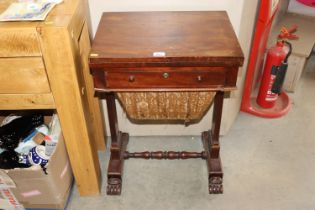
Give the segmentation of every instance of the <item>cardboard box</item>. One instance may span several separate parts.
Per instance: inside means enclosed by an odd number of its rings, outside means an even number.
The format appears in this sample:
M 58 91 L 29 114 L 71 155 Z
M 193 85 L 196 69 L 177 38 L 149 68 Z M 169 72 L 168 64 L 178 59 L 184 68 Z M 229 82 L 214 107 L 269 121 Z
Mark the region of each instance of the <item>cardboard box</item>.
M 289 58 L 288 63 L 289 64 L 288 67 L 283 86 L 283 89 L 289 92 L 294 92 L 297 86 L 299 80 L 303 71 L 305 65 L 306 59 L 306 57 L 297 55 L 293 53 Z
M 20 204 L 22 204 L 24 208 L 57 209 L 64 209 L 68 199 L 73 180 L 73 176 L 64 141 L 63 137 L 61 134 L 58 143 L 47 165 L 45 171 L 39 166 L 33 166 L 29 168 L 19 168 L 8 170 L 0 170 L 2 172 L 4 172 L 12 179 L 16 186 L 16 188 L 9 188 L 10 191 Z

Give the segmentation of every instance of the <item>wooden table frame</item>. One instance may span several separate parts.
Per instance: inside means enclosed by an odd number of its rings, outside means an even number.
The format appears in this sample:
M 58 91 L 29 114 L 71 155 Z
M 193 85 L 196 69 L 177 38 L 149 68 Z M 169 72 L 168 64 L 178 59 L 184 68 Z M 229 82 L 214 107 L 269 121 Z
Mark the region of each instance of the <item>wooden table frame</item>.
M 110 157 L 107 174 L 107 195 L 121 195 L 124 159 L 132 158 L 161 159 L 175 159 L 202 158 L 206 160 L 208 171 L 208 185 L 209 193 L 223 193 L 223 175 L 220 157 L 220 151 L 219 136 L 224 96 L 224 92 L 235 89 L 238 69 L 243 64 L 243 55 L 226 13 L 222 12 L 129 12 L 124 13 L 104 13 L 100 22 L 98 30 L 94 39 L 90 56 L 90 67 L 94 80 L 94 87 L 100 98 L 106 99 L 111 137 Z M 117 92 L 145 92 L 147 91 L 159 92 L 170 91 L 215 91 L 213 116 L 211 130 L 202 132 L 201 137 L 205 151 L 197 152 L 176 151 L 136 152 L 127 152 L 129 134 L 119 130 L 115 100 Z M 162 56 L 151 56 L 159 49 Z M 219 32 L 214 28 L 220 27 Z
M 220 157 L 220 151 L 219 136 L 222 112 L 224 95 L 224 91 L 218 91 L 215 96 L 212 123 L 212 127 L 210 131 L 204 131 L 201 136 L 204 149 L 205 150 L 199 153 L 195 152 L 185 152 L 187 151 L 175 152 L 171 151 L 165 152 L 160 151 L 156 152 L 128 153 L 127 146 L 129 139 L 129 135 L 119 130 L 115 100 L 115 92 L 110 92 L 103 94 L 101 98 L 106 98 L 106 104 L 107 102 L 109 124 L 111 135 L 110 159 L 107 174 L 107 194 L 112 195 L 117 195 L 121 194 L 122 180 L 124 161 L 125 159 L 134 158 L 157 159 L 177 159 L 200 158 L 205 159 L 207 164 L 209 185 L 209 193 L 223 193 L 223 188 L 222 184 L 223 178 L 223 174 Z

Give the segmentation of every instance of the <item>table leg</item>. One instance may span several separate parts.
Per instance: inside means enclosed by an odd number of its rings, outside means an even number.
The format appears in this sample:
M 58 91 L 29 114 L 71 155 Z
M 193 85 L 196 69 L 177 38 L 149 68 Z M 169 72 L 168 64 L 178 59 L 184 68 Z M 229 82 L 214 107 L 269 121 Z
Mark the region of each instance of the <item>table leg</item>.
M 223 193 L 223 184 L 222 186 L 223 178 L 223 174 L 221 165 L 220 152 L 219 136 L 221 120 L 223 103 L 224 96 L 224 92 L 220 91 L 217 92 L 214 100 L 214 104 L 212 124 L 212 128 L 210 131 L 206 131 L 202 133 L 202 139 L 205 151 L 207 152 L 207 159 L 206 157 L 208 171 L 209 189 L 209 194 L 214 194 Z
M 126 149 L 128 143 L 129 137 L 128 133 L 123 133 L 119 131 L 118 125 L 116 108 L 115 101 L 115 97 L 114 93 L 110 92 L 111 93 L 106 93 L 106 100 L 108 111 L 109 124 L 110 128 L 111 138 L 110 157 L 107 174 L 107 195 L 121 195 L 122 180 L 123 168 L 124 160 L 123 155 Z

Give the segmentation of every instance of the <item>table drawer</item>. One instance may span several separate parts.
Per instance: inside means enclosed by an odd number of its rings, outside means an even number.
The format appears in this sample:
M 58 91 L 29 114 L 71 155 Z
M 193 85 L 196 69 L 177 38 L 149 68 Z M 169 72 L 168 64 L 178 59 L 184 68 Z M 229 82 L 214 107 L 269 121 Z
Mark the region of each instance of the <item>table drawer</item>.
M 199 70 L 198 69 L 191 71 L 168 69 L 163 70 L 163 69 L 140 70 L 125 71 L 121 70 L 105 72 L 105 84 L 106 88 L 136 88 L 134 89 L 141 88 L 202 88 L 223 86 L 225 83 L 225 72 L 224 68 L 212 68 L 208 70 L 203 69 Z
M 9 94 L 38 93 L 47 93 L 51 92 L 44 66 L 43 62 L 41 57 L 26 57 L 24 58 L 0 58 L 0 92 L 2 94 Z

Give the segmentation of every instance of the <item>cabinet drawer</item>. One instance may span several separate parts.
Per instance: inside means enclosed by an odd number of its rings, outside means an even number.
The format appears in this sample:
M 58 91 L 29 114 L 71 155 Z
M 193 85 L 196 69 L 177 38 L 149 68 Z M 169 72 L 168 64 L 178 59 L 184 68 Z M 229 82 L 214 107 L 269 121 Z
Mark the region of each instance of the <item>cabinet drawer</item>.
M 14 94 L 19 93 L 17 94 L 28 93 L 49 93 L 50 89 L 43 62 L 41 57 L 29 57 L 27 58 L 0 58 L 0 92 L 2 94 L 7 93 Z
M 10 29 L 4 28 L 6 29 L 0 29 L 0 57 L 4 57 L 37 56 L 41 56 L 41 52 L 38 38 L 36 29 L 34 28 L 28 28 L 22 29 L 24 28 L 15 29 L 17 28 Z
M 137 71 L 109 71 L 105 73 L 105 84 L 106 88 L 114 89 L 115 88 L 129 88 L 133 89 L 142 88 L 212 88 L 224 86 L 225 82 L 225 72 L 224 68 L 215 68 L 207 70 L 184 71 L 180 70 L 168 69 L 162 70 L 164 69 L 146 71 L 142 70 Z

